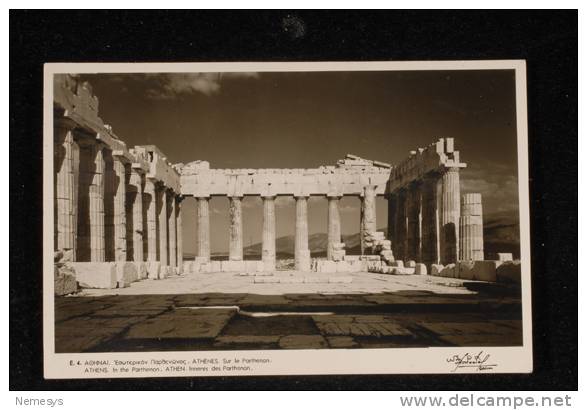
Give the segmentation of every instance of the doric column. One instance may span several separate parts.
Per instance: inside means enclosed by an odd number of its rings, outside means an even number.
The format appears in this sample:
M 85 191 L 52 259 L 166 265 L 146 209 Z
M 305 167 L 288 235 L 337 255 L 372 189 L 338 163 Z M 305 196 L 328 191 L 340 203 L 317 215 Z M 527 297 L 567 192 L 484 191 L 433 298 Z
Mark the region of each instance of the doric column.
M 203 258 L 210 259 L 210 229 L 209 206 L 209 198 L 205 197 L 199 197 L 197 200 L 197 229 L 198 257 Z
M 295 238 L 295 269 L 301 271 L 309 271 L 311 263 L 310 252 L 308 245 L 308 230 L 307 207 L 307 196 L 296 196 L 296 215 Z
M 482 198 L 480 193 L 469 193 L 462 196 L 459 232 L 460 260 L 484 260 L 483 230 L 482 203 Z
M 440 237 L 441 241 L 441 264 L 456 263 L 459 254 L 458 235 L 458 229 L 460 214 L 460 191 L 459 168 L 455 167 L 444 169 L 442 176 L 442 204 L 440 220 L 441 229 L 441 233 Z
M 265 270 L 275 270 L 276 254 L 276 246 L 275 242 L 276 238 L 275 209 L 275 196 L 265 196 L 262 198 L 263 202 L 263 221 L 262 244 L 262 261 L 264 262 Z
M 439 256 L 437 250 L 438 246 L 437 219 L 438 221 L 437 196 L 437 188 L 439 176 L 435 174 L 431 174 L 423 177 L 422 188 L 422 198 L 421 202 L 422 210 L 421 228 L 422 236 L 421 240 L 422 246 L 422 261 L 427 264 L 436 264 L 440 263 Z
M 168 225 L 169 247 L 169 265 L 174 268 L 178 267 L 177 266 L 177 241 L 176 206 L 176 197 L 175 193 L 170 191 L 168 195 L 169 204 L 168 217 Z
M 395 221 L 397 209 L 397 196 L 394 192 L 387 195 L 388 207 L 388 220 L 387 233 L 387 237 L 391 242 L 393 247 L 397 238 L 395 236 Z
M 55 202 L 55 250 L 70 251 L 71 253 L 72 262 L 76 260 L 77 222 L 77 192 L 79 165 L 79 148 L 74 140 L 73 131 L 63 123 L 57 121 L 55 125 L 54 148 L 55 190 L 54 194 Z
M 177 260 L 178 274 L 183 273 L 183 230 L 182 226 L 181 203 L 183 198 L 178 195 L 176 198 L 176 231 L 177 239 L 176 238 L 177 245 Z
M 123 156 L 119 155 L 115 152 L 113 155 L 114 189 L 114 245 L 115 261 L 122 262 L 127 260 L 126 216 L 126 211 L 125 207 L 126 197 L 126 168 L 125 164 L 126 160 Z
M 144 230 L 143 223 L 143 174 L 137 169 L 131 167 L 129 183 L 129 199 L 132 198 L 132 225 L 133 257 L 133 262 L 144 262 L 143 237 Z
M 105 262 L 104 232 L 104 166 L 103 149 L 100 143 L 93 143 L 90 148 L 94 166 L 93 173 L 90 178 L 89 195 L 89 210 L 90 232 L 90 260 L 93 262 Z
M 365 246 L 366 237 L 368 232 L 376 232 L 377 229 L 376 224 L 376 206 L 375 185 L 368 185 L 364 187 L 364 192 L 361 198 L 361 221 L 360 225 L 361 235 L 361 254 L 365 254 L 366 244 Z
M 167 207 L 168 197 L 167 188 L 164 186 L 162 186 L 159 191 L 158 195 L 160 199 L 160 209 L 158 217 L 159 225 L 159 253 L 161 266 L 168 266 L 168 226 Z
M 144 191 L 146 195 L 145 203 L 147 208 L 147 242 L 148 240 L 147 249 L 147 260 L 150 262 L 157 262 L 157 201 L 155 180 L 146 177 L 145 184 L 145 189 Z
M 421 184 L 417 182 L 410 185 L 407 192 L 407 233 L 408 252 L 407 257 L 408 260 L 413 260 L 421 262 Z
M 333 260 L 333 256 L 334 244 L 341 242 L 341 225 L 339 209 L 339 204 L 340 196 L 336 195 L 329 196 L 328 197 L 328 234 L 327 257 L 328 260 Z
M 242 209 L 242 197 L 235 197 L 229 197 L 230 203 L 229 207 L 230 219 L 230 237 L 229 256 L 229 260 L 234 261 L 239 261 L 243 260 L 243 244 Z
M 399 260 L 403 260 L 407 258 L 406 240 L 407 238 L 406 212 L 407 193 L 405 189 L 400 189 L 397 193 L 397 202 L 394 225 L 395 229 L 395 245 L 393 249 L 395 258 Z

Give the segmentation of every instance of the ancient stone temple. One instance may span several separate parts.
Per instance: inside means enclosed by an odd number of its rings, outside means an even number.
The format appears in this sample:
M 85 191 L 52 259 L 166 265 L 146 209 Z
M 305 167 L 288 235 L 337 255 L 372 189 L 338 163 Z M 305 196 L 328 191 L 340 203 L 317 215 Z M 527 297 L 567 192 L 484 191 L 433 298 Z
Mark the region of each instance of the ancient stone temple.
M 98 115 L 98 100 L 93 94 L 89 84 L 78 82 L 74 77 L 56 74 L 54 84 L 54 202 L 55 206 L 54 231 L 54 249 L 68 255 L 75 269 L 78 283 L 83 287 L 119 287 L 144 278 L 161 278 L 182 272 L 183 267 L 182 253 L 180 175 L 156 146 L 139 146 L 129 148 Z
M 273 271 L 276 267 L 276 244 L 275 199 L 280 196 L 291 197 L 295 202 L 295 270 L 305 272 L 340 272 L 421 273 L 464 260 L 469 261 L 484 260 L 481 195 L 468 193 L 461 197 L 459 171 L 467 165 L 461 162 L 452 138 L 440 138 L 426 148 L 419 148 L 396 166 L 348 154 L 334 165 L 305 169 L 213 169 L 208 162 L 199 160 L 184 164 L 172 164 L 158 147 L 151 145 L 128 147 L 98 115 L 98 101 L 88 84 L 68 75 L 56 75 L 54 83 L 54 250 L 68 256 L 80 286 L 109 288 L 126 286 L 140 279 L 160 279 L 181 273 L 231 271 Z M 258 262 L 243 259 L 243 222 L 242 201 L 245 196 L 262 197 L 263 210 L 262 253 Z M 229 255 L 226 261 L 213 261 L 210 257 L 210 216 L 209 202 L 211 197 L 225 197 L 229 203 Z M 311 258 L 308 240 L 308 197 L 322 197 L 328 204 L 328 235 L 327 258 Z M 339 202 L 344 195 L 360 199 L 360 233 L 361 255 L 347 255 L 342 241 Z M 181 201 L 190 196 L 196 200 L 196 222 L 197 256 L 194 261 L 183 261 Z M 386 197 L 388 204 L 388 236 L 376 230 L 376 196 Z

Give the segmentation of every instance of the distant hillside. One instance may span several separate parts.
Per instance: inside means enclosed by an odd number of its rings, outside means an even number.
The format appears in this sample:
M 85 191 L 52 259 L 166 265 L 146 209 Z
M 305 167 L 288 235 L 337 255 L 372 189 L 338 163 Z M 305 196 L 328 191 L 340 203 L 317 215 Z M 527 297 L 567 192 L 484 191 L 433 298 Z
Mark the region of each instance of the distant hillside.
M 520 257 L 520 250 L 519 219 L 517 213 L 513 212 L 502 212 L 492 214 L 487 216 L 484 222 L 484 241 L 485 259 L 496 259 L 496 253 L 501 252 L 508 252 L 513 254 L 515 259 Z
M 510 212 L 494 213 L 486 217 L 484 228 L 484 243 L 486 259 L 494 259 L 497 252 L 509 252 L 513 253 L 514 257 L 519 258 L 520 251 L 518 219 L 517 214 Z M 276 239 L 276 250 L 277 258 L 281 259 L 292 258 L 294 254 L 294 249 L 295 239 L 294 235 L 280 237 Z M 309 247 L 313 257 L 320 257 L 326 255 L 327 242 L 327 233 L 317 233 L 309 236 Z M 347 254 L 360 254 L 360 242 L 359 233 L 348 235 L 343 235 L 343 242 L 346 244 Z M 244 253 L 245 259 L 259 259 L 261 255 L 262 243 L 257 243 L 244 248 Z M 226 257 L 227 252 L 218 252 L 213 255 L 214 258 L 221 258 Z M 193 259 L 193 255 L 186 253 L 185 260 Z M 381 228 L 377 230 L 387 234 L 387 228 Z

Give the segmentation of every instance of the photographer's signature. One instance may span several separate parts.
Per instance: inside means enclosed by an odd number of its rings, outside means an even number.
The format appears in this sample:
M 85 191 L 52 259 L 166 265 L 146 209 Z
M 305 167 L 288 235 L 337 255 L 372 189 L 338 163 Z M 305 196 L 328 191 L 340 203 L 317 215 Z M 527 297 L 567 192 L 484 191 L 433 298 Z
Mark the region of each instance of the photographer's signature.
M 481 351 L 477 354 L 468 353 L 453 355 L 446 359 L 447 363 L 454 365 L 451 372 L 455 372 L 459 369 L 466 368 L 472 368 L 481 371 L 493 370 L 497 365 L 489 362 L 490 354 Z

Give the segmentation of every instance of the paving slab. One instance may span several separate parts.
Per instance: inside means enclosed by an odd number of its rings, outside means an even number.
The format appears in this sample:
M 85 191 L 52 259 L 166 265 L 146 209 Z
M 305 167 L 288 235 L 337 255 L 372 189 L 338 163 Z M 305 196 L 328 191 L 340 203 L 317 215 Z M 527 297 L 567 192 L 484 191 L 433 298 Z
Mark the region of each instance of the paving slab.
M 148 319 L 137 325 L 132 327 L 124 337 L 126 339 L 212 339 L 218 336 L 224 327 L 237 311 L 230 309 L 204 309 L 200 310 L 182 309 L 178 310 L 160 315 L 154 318 Z
M 391 336 L 396 337 L 413 337 L 414 335 L 405 327 L 392 318 L 387 316 L 375 315 L 335 315 L 331 316 L 312 316 L 313 319 L 321 333 L 325 335 L 336 336 L 364 336 L 387 337 Z
M 328 344 L 325 338 L 319 335 L 295 335 L 282 336 L 279 341 L 279 347 L 285 349 L 319 349 L 328 348 Z

